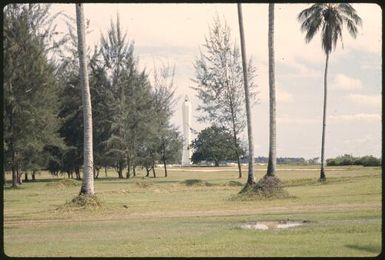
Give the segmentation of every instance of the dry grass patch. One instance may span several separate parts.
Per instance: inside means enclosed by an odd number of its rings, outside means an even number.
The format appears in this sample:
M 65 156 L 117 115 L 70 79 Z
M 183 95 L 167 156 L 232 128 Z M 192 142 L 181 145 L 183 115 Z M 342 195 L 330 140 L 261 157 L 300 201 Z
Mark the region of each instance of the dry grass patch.
M 51 182 L 47 183 L 46 185 L 51 187 L 62 188 L 69 187 L 80 186 L 80 181 L 75 180 L 71 179 L 63 179 L 59 181 Z
M 272 199 L 282 199 L 290 197 L 288 192 L 284 188 L 281 181 L 277 177 L 273 176 L 266 176 L 266 175 L 256 183 L 252 185 L 245 185 L 243 189 L 236 195 L 231 198 L 233 200 L 251 200 Z
M 225 185 L 230 186 L 243 186 L 244 184 L 238 181 L 230 181 Z
M 74 197 L 71 201 L 67 202 L 62 206 L 58 207 L 57 210 L 62 210 L 67 211 L 81 209 L 97 209 L 102 207 L 102 203 L 96 195 L 79 195 L 75 197 Z

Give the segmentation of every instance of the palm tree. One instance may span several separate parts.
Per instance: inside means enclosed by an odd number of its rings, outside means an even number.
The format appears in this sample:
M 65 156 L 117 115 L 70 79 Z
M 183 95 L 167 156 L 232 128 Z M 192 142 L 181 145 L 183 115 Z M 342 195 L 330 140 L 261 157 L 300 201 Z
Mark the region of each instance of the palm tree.
M 83 177 L 82 184 L 80 192 L 81 195 L 94 195 L 93 161 L 93 151 L 92 128 L 92 115 L 91 100 L 87 68 L 85 35 L 84 16 L 83 4 L 76 4 L 77 31 L 78 37 L 79 66 L 80 81 L 82 92 L 83 119 L 84 127 L 84 156 Z
M 322 47 L 326 55 L 325 69 L 324 74 L 324 92 L 323 115 L 322 133 L 321 152 L 321 162 L 320 181 L 326 180 L 324 169 L 324 161 L 325 133 L 326 119 L 327 97 L 327 77 L 329 54 L 336 48 L 336 44 L 339 38 L 342 43 L 342 30 L 345 23 L 348 31 L 353 38 L 356 38 L 357 32 L 357 26 L 362 24 L 361 18 L 357 14 L 355 9 L 351 5 L 346 3 L 333 4 L 317 3 L 299 13 L 298 18 L 301 23 L 301 31 L 306 33 L 305 39 L 307 43 L 311 41 L 316 33 L 321 27 L 321 35 Z
M 269 142 L 269 157 L 267 171 L 266 176 L 274 176 L 276 169 L 276 106 L 275 83 L 275 72 L 274 49 L 274 4 L 269 2 L 268 17 L 269 21 L 268 34 L 268 42 L 269 64 L 269 97 L 270 97 L 269 101 L 270 107 L 269 116 L 270 121 Z
M 240 35 L 241 46 L 242 62 L 244 81 L 245 96 L 246 110 L 247 123 L 248 135 L 249 156 L 248 169 L 248 177 L 246 186 L 255 184 L 255 180 L 253 166 L 254 155 L 253 148 L 253 141 L 252 130 L 250 109 L 249 94 L 249 90 L 247 74 L 246 55 L 245 43 L 244 36 L 243 21 L 241 4 L 239 3 L 237 4 L 238 10 L 238 16 Z

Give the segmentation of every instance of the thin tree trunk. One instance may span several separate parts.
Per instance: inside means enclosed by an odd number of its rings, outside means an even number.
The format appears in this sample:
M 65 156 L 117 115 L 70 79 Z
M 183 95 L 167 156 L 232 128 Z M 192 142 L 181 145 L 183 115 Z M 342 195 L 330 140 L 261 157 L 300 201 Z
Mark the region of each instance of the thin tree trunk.
M 16 188 L 17 186 L 17 181 L 16 162 L 16 156 L 14 147 L 13 126 L 13 114 L 11 110 L 9 119 L 10 121 L 10 130 L 12 134 L 10 142 L 10 149 L 12 156 L 12 162 L 11 160 L 12 167 L 11 165 L 12 171 L 12 188 Z
M 105 177 L 108 177 L 107 172 L 107 167 L 105 165 L 104 169 L 105 167 Z
M 25 170 L 25 177 L 24 181 L 27 182 L 29 181 L 28 174 L 27 170 L 26 172 Z
M 248 170 L 248 174 L 247 185 L 251 185 L 255 183 L 255 180 L 253 166 L 254 155 L 253 146 L 252 126 L 251 119 L 251 115 L 249 97 L 248 81 L 247 74 L 247 69 L 246 54 L 244 34 L 243 24 L 242 9 L 241 4 L 239 3 L 237 4 L 238 10 L 238 15 L 240 35 L 241 46 L 242 62 L 244 81 L 245 96 L 246 110 L 247 121 L 248 137 L 249 155 Z
M 36 172 L 34 169 L 32 172 L 32 181 L 35 181 L 36 180 L 35 176 Z
M 81 180 L 80 173 L 80 169 L 78 168 L 75 169 L 76 178 L 77 180 Z
M 153 162 L 152 169 L 153 173 L 153 177 L 156 178 L 155 166 Z
M 84 9 L 82 4 L 76 4 L 77 29 L 78 37 L 79 66 L 79 70 L 82 93 L 83 118 L 84 128 L 84 155 L 83 178 L 80 194 L 90 195 L 94 195 L 93 161 L 93 147 L 92 124 L 92 115 L 91 98 L 89 86 L 87 67 L 86 48 L 85 34 L 84 15 Z
M 167 166 L 165 158 L 163 158 L 164 170 L 165 176 L 163 177 L 168 177 Z
M 234 110 L 233 103 L 231 97 L 230 98 L 230 106 L 232 121 L 233 135 L 234 149 L 236 154 L 237 160 L 238 170 L 239 174 L 238 178 L 242 178 L 242 173 L 240 161 L 238 149 L 237 134 L 236 127 Z
M 12 187 L 15 188 L 17 187 L 17 173 L 15 165 L 14 152 L 12 152 Z
M 274 176 L 276 171 L 276 104 L 275 81 L 275 71 L 274 48 L 274 4 L 269 2 L 269 20 L 268 39 L 269 61 L 269 94 L 270 98 L 269 99 L 270 111 L 269 115 L 270 119 L 269 144 L 269 157 L 267 171 L 266 176 Z
M 121 162 L 118 162 L 118 178 L 123 179 L 123 166 Z
M 22 183 L 22 176 L 21 178 L 22 174 L 20 171 L 18 163 L 16 167 L 17 177 L 17 183 L 21 185 Z
M 322 132 L 321 151 L 321 164 L 320 177 L 320 181 L 325 181 L 326 179 L 326 177 L 324 167 L 325 160 L 324 156 L 325 140 L 326 119 L 327 99 L 327 73 L 328 69 L 329 53 L 327 53 L 326 56 L 325 68 L 324 77 L 324 93 L 323 112 L 323 117 Z
M 127 170 L 126 177 L 127 179 L 130 178 L 130 166 L 131 168 L 130 162 L 130 158 L 131 157 L 127 156 Z

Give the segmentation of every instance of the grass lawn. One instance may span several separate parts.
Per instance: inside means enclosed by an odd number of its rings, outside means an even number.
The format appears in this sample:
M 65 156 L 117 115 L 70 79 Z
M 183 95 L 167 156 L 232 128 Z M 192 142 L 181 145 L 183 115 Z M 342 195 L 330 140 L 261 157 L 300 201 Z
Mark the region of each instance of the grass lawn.
M 247 169 L 244 167 L 244 176 L 240 181 L 235 167 L 170 168 L 167 179 L 163 177 L 162 169 L 157 170 L 157 178 L 145 178 L 142 171 L 139 176 L 129 179 L 119 179 L 112 169 L 105 178 L 103 170 L 95 183 L 95 190 L 103 205 L 100 209 L 70 209 L 61 207 L 79 193 L 80 181 L 72 183 L 63 182 L 64 177 L 53 177 L 43 172 L 35 182 L 24 182 L 18 189 L 9 189 L 10 182 L 4 188 L 4 251 L 7 256 L 65 256 L 123 256 L 186 256 L 246 256 L 251 257 L 274 256 L 376 256 L 382 251 L 381 230 L 382 217 L 381 190 L 381 169 L 368 167 L 338 167 L 326 168 L 327 182 L 321 185 L 317 180 L 319 172 L 315 167 L 287 166 L 278 166 L 278 175 L 292 197 L 279 200 L 241 201 L 231 199 L 243 186 L 236 186 L 239 181 L 243 184 L 246 180 Z M 274 230 L 241 230 L 240 225 L 249 221 L 287 220 L 309 220 L 307 224 L 295 228 Z M 265 167 L 259 165 L 256 170 L 256 180 L 264 175 Z M 203 182 L 187 180 L 196 179 Z

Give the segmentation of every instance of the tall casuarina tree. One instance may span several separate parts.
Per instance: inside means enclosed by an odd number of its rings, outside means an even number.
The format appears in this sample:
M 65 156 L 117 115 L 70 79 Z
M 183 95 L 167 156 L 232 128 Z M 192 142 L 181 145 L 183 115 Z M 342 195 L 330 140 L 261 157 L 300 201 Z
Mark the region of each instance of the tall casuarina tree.
M 298 18 L 299 22 L 301 22 L 301 31 L 306 33 L 305 39 L 307 43 L 311 41 L 316 33 L 321 29 L 321 35 L 322 47 L 326 55 L 325 69 L 324 74 L 324 91 L 323 116 L 321 150 L 321 160 L 320 181 L 326 180 L 324 165 L 325 160 L 324 155 L 326 118 L 327 98 L 327 79 L 329 56 L 331 52 L 335 49 L 338 39 L 342 40 L 342 31 L 344 24 L 345 24 L 351 36 L 355 38 L 358 32 L 357 25 L 362 25 L 362 20 L 357 14 L 355 9 L 351 5 L 346 3 L 333 4 L 317 3 L 299 13 Z
M 238 14 L 238 18 L 240 34 L 241 50 L 244 81 L 245 96 L 246 110 L 247 123 L 248 135 L 249 156 L 248 169 L 248 174 L 247 185 L 251 185 L 255 183 L 255 180 L 253 166 L 254 155 L 253 146 L 253 138 L 252 133 L 251 116 L 249 96 L 249 90 L 247 72 L 246 51 L 245 47 L 244 32 L 243 25 L 242 8 L 240 3 L 237 4 Z
M 269 65 L 269 103 L 270 107 L 269 116 L 270 123 L 269 140 L 269 157 L 267 171 L 267 176 L 274 176 L 276 169 L 276 104 L 275 81 L 275 72 L 274 49 L 274 4 L 269 2 L 268 17 L 269 22 L 268 31 L 268 43 Z
M 80 192 L 81 195 L 94 195 L 94 188 L 93 165 L 93 150 L 92 127 L 92 115 L 91 100 L 87 68 L 85 35 L 84 14 L 83 4 L 76 4 L 76 12 L 77 26 L 78 42 L 79 64 L 79 69 L 80 81 L 82 92 L 83 119 L 84 121 L 84 154 L 83 177 L 82 184 Z

